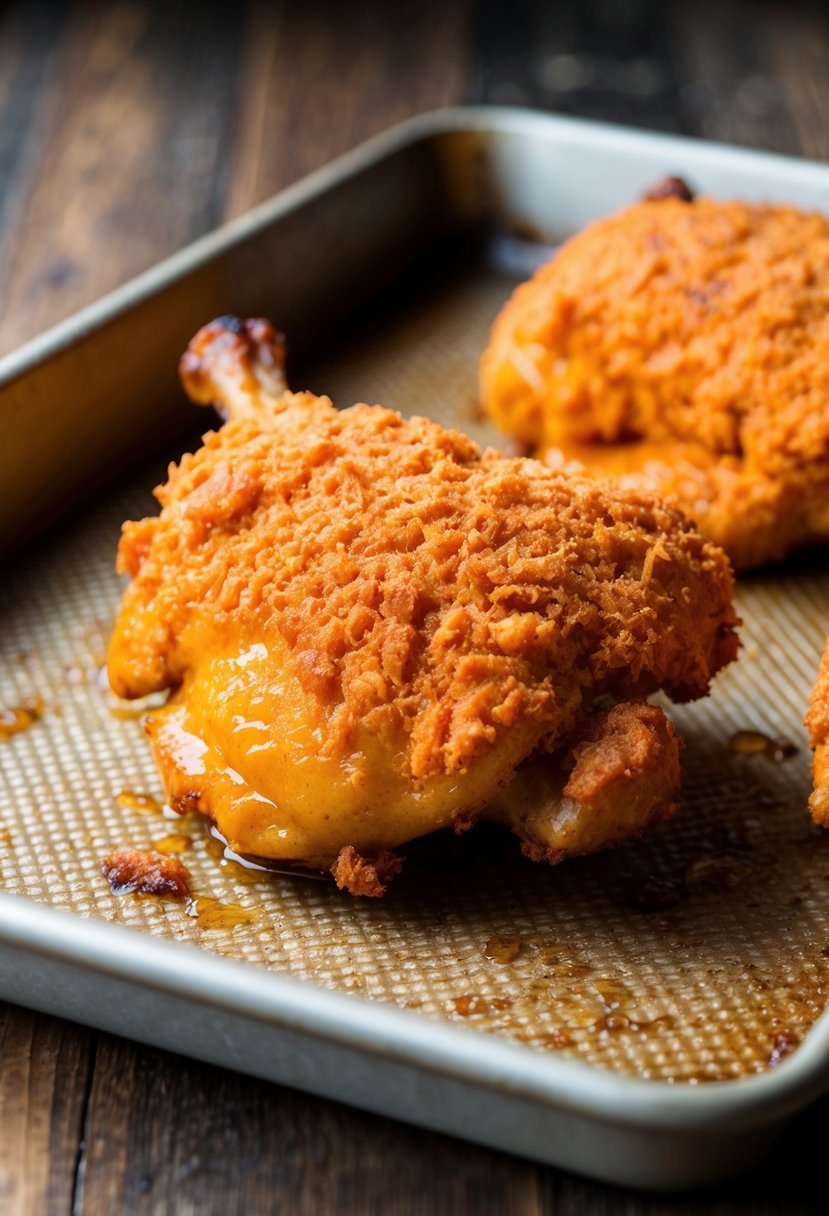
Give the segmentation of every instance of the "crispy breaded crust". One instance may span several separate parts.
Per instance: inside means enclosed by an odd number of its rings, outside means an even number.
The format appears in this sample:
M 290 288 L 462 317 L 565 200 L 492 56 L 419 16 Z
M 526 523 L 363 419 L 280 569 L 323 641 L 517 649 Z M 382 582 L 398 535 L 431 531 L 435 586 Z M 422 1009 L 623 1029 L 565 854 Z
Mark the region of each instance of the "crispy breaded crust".
M 181 900 L 190 897 L 189 883 L 190 872 L 178 858 L 139 849 L 128 849 L 109 854 L 102 860 L 101 869 L 115 891 L 119 893 L 137 892 Z
M 564 245 L 551 262 L 517 290 L 496 321 L 481 367 L 483 399 L 500 426 L 534 447 L 557 448 L 601 474 L 620 473 L 625 482 L 675 497 L 706 533 L 726 548 L 738 569 L 779 558 L 795 546 L 829 537 L 829 223 L 824 217 L 781 206 L 667 198 L 639 203 L 593 224 Z
M 370 859 L 360 855 L 353 846 L 346 846 L 340 852 L 331 870 L 337 886 L 355 896 L 380 897 L 385 893 L 387 885 L 400 871 L 402 867 L 401 861 L 392 850 L 384 850 Z
M 163 507 L 160 518 L 125 525 L 118 568 L 134 576 L 120 614 L 116 692 L 133 697 L 178 684 L 184 675 L 189 630 L 219 638 L 243 622 L 251 635 L 276 630 L 290 648 L 297 678 L 328 712 L 322 750 L 338 755 L 358 723 L 381 735 L 390 720 L 406 722 L 411 775 L 459 772 L 520 719 L 533 718 L 552 746 L 571 728 L 586 698 L 606 689 L 627 698 L 663 687 L 676 701 L 702 696 L 713 674 L 736 655 L 731 571 L 721 551 L 703 539 L 680 513 L 649 497 L 554 473 L 535 461 L 503 458 L 429 421 L 362 404 L 337 413 L 326 398 L 287 394 L 281 408 L 262 421 L 235 420 L 205 437 L 204 447 L 170 469 L 169 483 L 155 491 Z
M 679 786 L 682 739 L 661 708 L 641 702 L 626 702 L 587 717 L 563 757 L 533 757 L 519 769 L 513 784 L 496 800 L 492 816 L 504 820 L 522 840 L 522 852 L 532 860 L 556 864 L 568 858 L 619 845 L 642 834 L 651 825 L 668 819 L 677 811 L 676 794 Z
M 679 785 L 681 740 L 674 726 L 659 707 L 642 703 L 622 703 L 588 721 L 579 741 L 573 746 L 564 767 L 570 773 L 563 793 L 587 808 L 619 786 L 647 772 L 658 772 L 662 790 L 673 793 Z

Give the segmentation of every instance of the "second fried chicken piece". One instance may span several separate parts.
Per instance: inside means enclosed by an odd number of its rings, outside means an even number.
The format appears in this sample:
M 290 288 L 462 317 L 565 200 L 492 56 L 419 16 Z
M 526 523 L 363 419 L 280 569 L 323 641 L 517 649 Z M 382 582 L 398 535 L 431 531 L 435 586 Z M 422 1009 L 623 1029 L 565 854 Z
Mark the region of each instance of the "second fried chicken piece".
M 198 399 L 218 398 L 233 417 L 193 455 L 185 456 L 159 491 L 161 516 L 125 525 L 118 568 L 131 575 L 111 645 L 108 670 L 114 691 L 129 697 L 172 688 L 170 700 L 148 726 L 171 805 L 209 814 L 236 852 L 327 868 L 354 894 L 379 894 L 398 867 L 392 849 L 439 827 L 468 828 L 482 814 L 507 820 L 533 855 L 551 860 L 616 842 L 670 811 L 678 773 L 678 743 L 662 712 L 639 704 L 596 715 L 597 697 L 629 701 L 661 688 L 679 701 L 705 695 L 710 679 L 736 652 L 730 569 L 721 551 L 703 539 L 680 513 L 651 498 L 556 473 L 534 461 L 503 458 L 423 418 L 404 419 L 383 407 L 359 405 L 337 412 L 326 398 L 272 391 L 266 385 L 281 356 L 264 323 L 221 319 L 197 335 L 183 364 L 184 381 Z M 518 766 L 535 751 L 550 764 L 546 811 L 525 795 L 528 778 L 519 775 L 515 803 L 504 793 Z M 257 368 L 266 348 L 268 376 Z
M 558 467 L 571 460 L 598 476 L 619 478 L 620 484 L 673 497 L 708 536 L 724 547 L 739 570 L 780 558 L 797 546 L 829 539 L 829 221 L 788 207 L 667 197 L 639 203 L 593 224 L 566 243 L 547 266 L 518 288 L 497 319 L 481 367 L 483 401 L 496 422 Z

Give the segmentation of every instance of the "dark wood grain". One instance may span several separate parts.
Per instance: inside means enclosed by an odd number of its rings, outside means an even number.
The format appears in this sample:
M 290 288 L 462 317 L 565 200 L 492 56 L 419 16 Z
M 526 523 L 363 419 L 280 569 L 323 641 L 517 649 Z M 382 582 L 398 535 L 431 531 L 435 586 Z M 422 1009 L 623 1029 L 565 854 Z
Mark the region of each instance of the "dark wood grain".
M 824 159 L 829 157 L 829 134 L 821 118 L 829 92 L 829 12 L 820 3 L 769 3 L 762 0 L 640 0 L 587 0 L 579 4 L 542 5 L 532 0 L 515 0 L 505 24 L 503 6 L 494 0 L 477 5 L 473 25 L 474 98 L 485 102 L 532 105 L 596 119 L 694 135 Z
M 315 0 L 302 4 L 206 5 L 189 0 L 102 4 L 89 1 L 58 10 L 53 24 L 41 12 L 10 11 L 0 46 L 0 75 L 9 81 L 0 114 L 0 168 L 9 167 L 0 184 L 0 282 L 0 354 L 11 349 L 198 236 L 395 121 L 422 110 L 459 101 L 464 93 L 464 7 L 431 3 L 408 6 L 381 21 L 371 0 L 358 0 L 330 38 L 331 6 Z
M 77 1216 L 126 1211 L 137 1214 L 222 1212 L 222 1216 L 243 1216 L 274 1211 L 286 1216 L 304 1216 L 308 1213 L 367 1213 L 405 1212 L 425 1216 L 451 1216 L 466 1212 L 489 1216 L 512 1212 L 541 1216 L 541 1194 L 537 1172 L 516 1160 L 280 1088 L 102 1036 L 87 1120 L 87 1154 Z
M 0 12 L 0 353 L 10 349 L 180 246 L 377 131 L 414 113 L 463 100 L 528 105 L 829 159 L 829 17 L 824 5 L 737 0 L 582 0 L 581 4 L 480 0 L 338 6 L 319 0 L 217 4 L 155 0 L 28 0 Z M 745 1179 L 702 1196 L 666 1197 L 631 1194 L 6 1006 L 0 1006 L 0 1215 L 96 1216 L 120 1213 L 225 1216 L 261 1213 L 408 1216 L 542 1216 L 809 1216 L 827 1210 L 820 1152 L 829 1104 L 804 1115 L 761 1168 Z
M 218 8 L 209 25 L 198 19 L 199 5 L 185 4 L 80 4 L 65 17 L 25 133 L 20 136 L 19 179 L 7 203 L 4 238 L 0 247 L 0 277 L 3 283 L 0 348 L 6 351 L 216 225 L 222 214 L 229 144 L 240 65 L 242 32 L 230 6 Z
M 5 1216 L 31 1216 L 38 1213 L 69 1213 L 80 1159 L 87 1094 L 94 1049 L 94 1035 L 82 1028 L 0 1004 L 0 1211 Z
M 429 0 L 381 8 L 370 0 L 352 0 L 346 20 L 337 21 L 325 0 L 310 0 L 302 4 L 281 6 L 276 14 L 273 4 L 261 2 L 252 7 L 248 22 L 236 138 L 231 160 L 225 212 L 228 217 L 241 212 L 373 134 L 414 114 L 463 101 L 466 78 L 466 6 Z

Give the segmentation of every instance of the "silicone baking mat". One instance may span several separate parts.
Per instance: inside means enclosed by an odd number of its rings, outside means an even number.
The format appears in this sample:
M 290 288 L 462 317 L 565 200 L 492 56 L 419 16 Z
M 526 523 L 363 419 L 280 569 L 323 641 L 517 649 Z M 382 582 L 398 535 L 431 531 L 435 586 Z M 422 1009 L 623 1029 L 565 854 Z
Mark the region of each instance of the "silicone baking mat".
M 120 523 L 154 510 L 149 490 L 164 475 L 164 459 L 127 484 L 61 526 L 3 574 L 0 601 L 0 875 L 3 888 L 88 917 L 117 922 L 369 999 L 384 1001 L 642 1077 L 698 1083 L 763 1071 L 794 1049 L 825 1006 L 829 981 L 829 835 L 812 826 L 805 806 L 810 786 L 809 755 L 801 720 L 829 622 L 829 578 L 809 559 L 740 582 L 738 605 L 744 620 L 741 660 L 716 680 L 708 700 L 669 710 L 686 738 L 681 812 L 676 819 L 621 850 L 548 869 L 523 860 L 516 839 L 496 827 L 409 845 L 403 873 L 383 900 L 354 900 L 323 881 L 251 872 L 227 857 L 203 820 L 164 814 L 160 785 L 141 726 L 141 708 L 118 704 L 107 690 L 101 664 L 121 585 L 112 568 Z M 476 362 L 493 316 L 511 288 L 510 276 L 486 260 L 456 262 L 448 262 L 398 286 L 291 377 L 295 387 L 329 392 L 340 406 L 362 399 L 432 416 L 494 443 L 476 408 Z M 191 872 L 192 904 L 112 892 L 99 867 L 107 852 L 128 847 L 174 849 Z

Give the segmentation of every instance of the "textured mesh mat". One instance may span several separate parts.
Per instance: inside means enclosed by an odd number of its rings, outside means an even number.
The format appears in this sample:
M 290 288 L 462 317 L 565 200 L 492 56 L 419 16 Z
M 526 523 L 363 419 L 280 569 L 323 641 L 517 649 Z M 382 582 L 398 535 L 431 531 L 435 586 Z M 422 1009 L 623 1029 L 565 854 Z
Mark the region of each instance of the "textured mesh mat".
M 829 982 L 829 836 L 812 827 L 808 816 L 809 760 L 801 719 L 829 621 L 829 578 L 806 559 L 775 574 L 742 580 L 738 606 L 745 619 L 742 660 L 717 680 L 710 699 L 672 712 L 687 740 L 682 809 L 677 819 L 620 851 L 547 869 L 522 860 L 515 838 L 495 827 L 411 845 L 403 874 L 383 901 L 354 900 L 323 881 L 253 873 L 228 860 L 201 820 L 167 821 L 160 808 L 161 789 L 137 713 L 118 707 L 99 678 L 106 636 L 120 590 L 112 565 L 120 522 L 153 509 L 148 490 L 164 473 L 162 462 L 69 523 L 2 577 L 0 707 L 10 709 L 33 695 L 42 698 L 45 714 L 29 728 L 0 743 L 0 871 L 4 888 L 79 914 L 106 919 L 371 999 L 382 1000 L 641 1076 L 691 1081 L 720 1080 L 764 1069 L 792 1049 L 824 1008 Z M 475 407 L 475 365 L 490 319 L 510 288 L 509 279 L 480 265 L 439 274 L 388 301 L 293 379 L 296 386 L 331 392 L 341 406 L 362 398 L 433 415 L 485 438 Z M 100 872 L 100 859 L 113 848 L 146 847 L 172 833 L 182 836 L 195 894 L 249 910 L 247 914 L 201 902 L 194 917 L 177 903 L 133 895 L 114 896 Z M 789 758 L 736 754 L 728 741 L 743 729 L 790 739 L 798 748 Z

